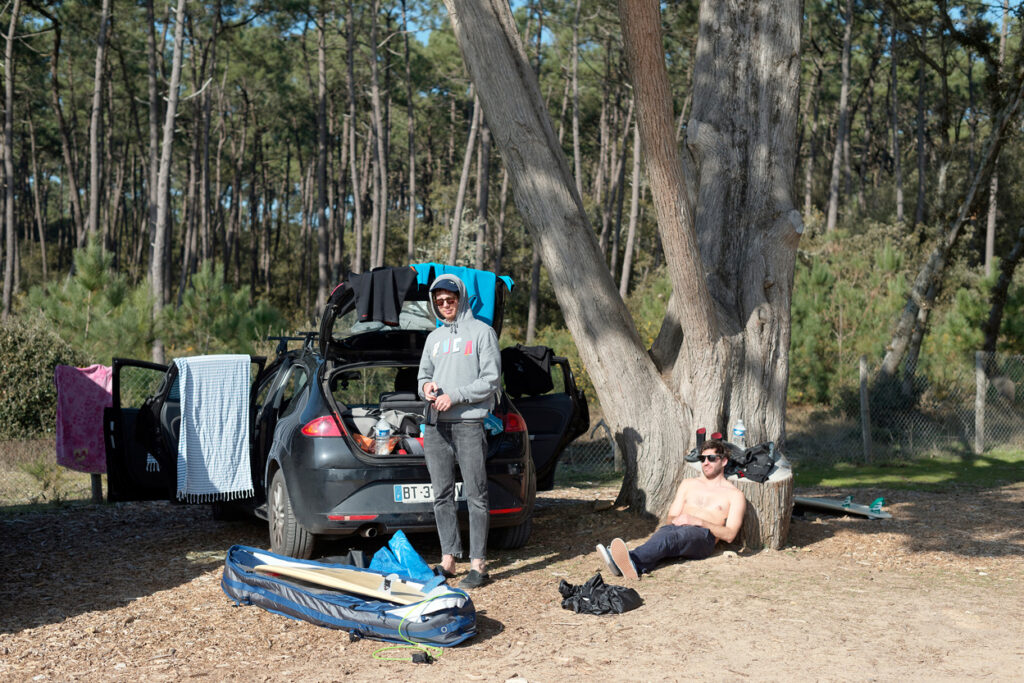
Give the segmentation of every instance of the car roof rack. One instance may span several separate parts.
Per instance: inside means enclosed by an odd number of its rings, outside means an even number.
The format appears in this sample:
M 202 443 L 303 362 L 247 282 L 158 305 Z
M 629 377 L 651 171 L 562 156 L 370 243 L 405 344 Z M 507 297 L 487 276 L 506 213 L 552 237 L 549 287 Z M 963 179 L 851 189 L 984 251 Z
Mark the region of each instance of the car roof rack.
M 288 351 L 287 343 L 290 341 L 299 341 L 303 342 L 302 346 L 307 349 L 311 349 L 313 341 L 318 338 L 318 333 L 314 331 L 303 331 L 298 334 L 302 336 L 266 336 L 267 341 L 277 340 L 279 342 L 276 348 L 276 355 L 280 355 Z

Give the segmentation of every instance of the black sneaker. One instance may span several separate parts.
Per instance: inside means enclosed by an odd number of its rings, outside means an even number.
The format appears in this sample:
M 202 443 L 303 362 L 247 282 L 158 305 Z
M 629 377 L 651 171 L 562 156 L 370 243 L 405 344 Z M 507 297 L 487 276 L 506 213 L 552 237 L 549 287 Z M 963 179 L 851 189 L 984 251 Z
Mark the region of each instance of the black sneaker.
M 473 589 L 481 587 L 488 583 L 490 579 L 489 574 L 480 572 L 474 569 L 473 568 L 459 584 L 459 588 L 466 588 Z
M 442 565 L 439 564 L 434 566 L 433 571 L 435 575 L 441 576 L 446 579 L 450 579 L 455 577 L 455 573 L 449 571 L 444 569 Z
M 612 557 L 611 553 L 605 545 L 598 543 L 595 547 L 599 555 L 605 563 L 612 575 L 621 577 L 622 573 L 621 571 Z

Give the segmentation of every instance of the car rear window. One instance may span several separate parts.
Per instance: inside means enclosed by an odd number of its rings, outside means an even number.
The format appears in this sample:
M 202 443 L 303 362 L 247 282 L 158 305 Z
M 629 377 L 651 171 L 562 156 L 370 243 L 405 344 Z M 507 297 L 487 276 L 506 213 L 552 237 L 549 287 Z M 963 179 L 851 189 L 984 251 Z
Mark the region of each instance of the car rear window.
M 390 326 L 378 321 L 359 322 L 355 308 L 335 320 L 332 332 L 333 339 L 342 339 L 362 334 L 384 330 L 404 330 L 427 331 L 433 330 L 436 326 L 436 319 L 430 309 L 427 301 L 405 301 L 403 305 L 397 326 Z

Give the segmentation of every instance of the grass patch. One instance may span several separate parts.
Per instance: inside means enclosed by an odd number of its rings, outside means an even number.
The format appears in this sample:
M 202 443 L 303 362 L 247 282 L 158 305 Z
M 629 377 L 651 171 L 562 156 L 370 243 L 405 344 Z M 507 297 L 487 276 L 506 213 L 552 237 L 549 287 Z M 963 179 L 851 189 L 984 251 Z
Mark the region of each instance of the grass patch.
M 568 486 L 580 488 L 599 487 L 615 484 L 621 484 L 623 474 L 612 471 L 597 471 L 583 467 L 576 467 L 560 464 L 556 470 L 555 479 L 555 487 Z
M 978 456 L 968 453 L 877 464 L 836 463 L 831 465 L 807 464 L 794 468 L 794 483 L 800 487 L 824 487 L 839 488 L 878 487 L 903 490 L 944 491 L 965 487 L 978 488 L 991 488 L 1024 480 L 1024 452 L 1010 449 L 996 449 Z

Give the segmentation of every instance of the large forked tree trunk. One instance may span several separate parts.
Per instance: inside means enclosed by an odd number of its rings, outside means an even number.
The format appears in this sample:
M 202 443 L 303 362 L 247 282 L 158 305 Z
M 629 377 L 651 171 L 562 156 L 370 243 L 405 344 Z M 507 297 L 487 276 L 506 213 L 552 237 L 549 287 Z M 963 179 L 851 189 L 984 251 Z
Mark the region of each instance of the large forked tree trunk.
M 684 183 L 674 130 L 656 0 L 623 4 L 624 28 L 638 104 L 640 132 L 665 252 L 686 331 L 672 378 L 661 377 L 638 335 L 588 223 L 572 173 L 559 145 L 506 1 L 446 0 L 457 40 L 513 182 L 516 203 L 541 254 L 566 321 L 625 456 L 627 469 L 622 497 L 637 509 L 660 515 L 671 501 L 695 424 L 718 430 L 741 414 L 752 440 L 782 439 L 790 325 L 789 310 L 795 250 L 803 226 L 791 201 L 799 59 L 800 1 L 770 2 L 704 3 L 701 8 L 693 112 L 686 136 L 700 170 L 691 189 Z M 691 193 L 700 198 L 694 211 Z

